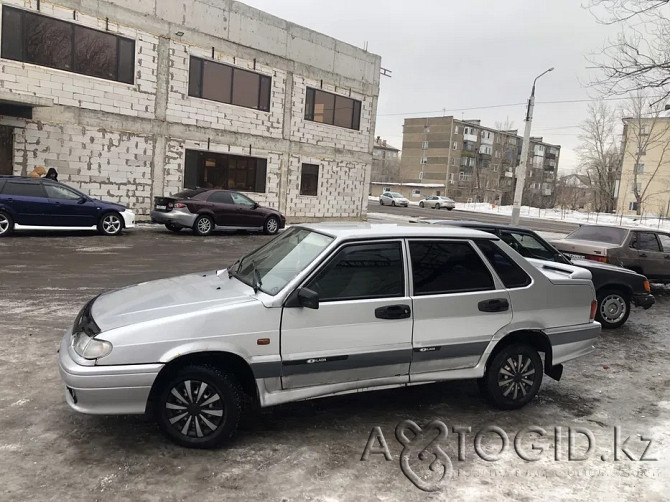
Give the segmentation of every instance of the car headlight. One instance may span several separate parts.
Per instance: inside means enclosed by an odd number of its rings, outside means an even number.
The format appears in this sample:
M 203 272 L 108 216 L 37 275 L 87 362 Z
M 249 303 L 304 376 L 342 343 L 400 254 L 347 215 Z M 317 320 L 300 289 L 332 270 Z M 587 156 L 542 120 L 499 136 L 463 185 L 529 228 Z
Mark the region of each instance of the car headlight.
M 92 360 L 104 357 L 110 354 L 113 347 L 110 342 L 90 337 L 84 333 L 77 333 L 73 335 L 73 343 L 72 345 L 75 351 L 79 356 L 89 360 Z

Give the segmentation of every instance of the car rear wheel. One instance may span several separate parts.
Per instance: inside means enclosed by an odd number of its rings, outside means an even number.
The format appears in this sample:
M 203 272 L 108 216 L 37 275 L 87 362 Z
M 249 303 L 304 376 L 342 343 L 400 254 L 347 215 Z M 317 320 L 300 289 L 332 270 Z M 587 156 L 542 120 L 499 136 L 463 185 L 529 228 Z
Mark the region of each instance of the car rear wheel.
M 0 237 L 9 236 L 13 231 L 14 227 L 14 223 L 12 218 L 8 214 L 4 212 L 0 212 Z
M 206 215 L 200 215 L 195 221 L 193 226 L 193 230 L 195 234 L 202 236 L 206 236 L 211 234 L 214 228 L 214 224 L 212 218 Z
M 383 207 L 384 203 L 383 200 L 380 198 L 379 202 L 381 206 L 382 205 Z
M 424 202 L 420 202 L 419 205 L 420 208 L 424 208 Z
M 110 212 L 103 215 L 98 224 L 98 230 L 101 234 L 105 235 L 112 236 L 120 234 L 123 229 L 123 222 L 121 217 L 118 213 L 114 212 Z
M 268 235 L 273 235 L 277 233 L 279 229 L 279 222 L 277 218 L 273 216 L 271 216 L 266 219 L 264 226 L 264 233 Z
M 542 361 L 536 349 L 526 344 L 512 344 L 502 349 L 493 359 L 485 375 L 485 386 L 488 397 L 496 407 L 507 410 L 520 408 L 532 400 L 540 388 L 543 374 Z
M 441 207 L 439 203 L 434 206 L 434 208 L 438 210 L 442 208 Z
M 182 446 L 193 448 L 211 448 L 219 446 L 232 438 L 238 426 L 242 410 L 242 390 L 235 377 L 216 368 L 204 366 L 187 366 L 181 370 L 161 388 L 158 403 L 155 409 L 157 422 L 162 432 L 173 441 Z
M 167 229 L 173 232 L 179 232 L 183 229 L 181 228 L 183 227 L 175 225 L 171 223 L 168 223 L 164 225 Z
M 393 200 L 391 204 L 394 208 L 396 205 L 395 200 L 394 202 Z
M 455 208 L 449 207 L 447 207 L 447 210 L 450 211 L 454 209 Z
M 628 296 L 620 291 L 612 289 L 607 289 L 598 292 L 597 295 L 598 308 L 597 306 L 596 320 L 601 323 L 603 329 L 613 329 L 618 328 L 626 322 L 630 313 L 630 300 Z

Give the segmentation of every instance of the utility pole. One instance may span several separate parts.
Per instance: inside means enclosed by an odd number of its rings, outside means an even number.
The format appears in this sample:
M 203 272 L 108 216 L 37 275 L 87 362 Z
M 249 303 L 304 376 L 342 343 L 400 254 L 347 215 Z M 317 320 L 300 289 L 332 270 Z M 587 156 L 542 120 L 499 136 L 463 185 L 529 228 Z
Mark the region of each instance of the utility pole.
M 532 91 L 528 102 L 525 128 L 522 146 L 521 159 L 517 171 L 517 176 L 511 221 L 512 225 L 519 225 L 520 210 L 523 194 L 527 169 L 527 161 L 529 148 L 530 136 L 535 96 L 535 85 L 538 79 L 547 73 L 553 71 L 555 67 L 552 67 L 547 70 L 535 78 L 533 82 Z

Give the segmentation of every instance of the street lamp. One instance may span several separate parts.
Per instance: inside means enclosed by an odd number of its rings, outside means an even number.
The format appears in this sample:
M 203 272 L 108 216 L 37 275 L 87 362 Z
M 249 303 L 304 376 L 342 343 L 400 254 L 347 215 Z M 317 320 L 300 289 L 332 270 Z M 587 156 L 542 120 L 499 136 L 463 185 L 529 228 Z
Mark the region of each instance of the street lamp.
M 531 126 L 535 97 L 535 86 L 538 79 L 547 73 L 553 71 L 553 66 L 536 77 L 533 82 L 532 91 L 528 102 L 525 129 L 520 162 L 517 171 L 517 176 L 511 221 L 512 225 L 519 225 L 520 210 L 526 175 Z

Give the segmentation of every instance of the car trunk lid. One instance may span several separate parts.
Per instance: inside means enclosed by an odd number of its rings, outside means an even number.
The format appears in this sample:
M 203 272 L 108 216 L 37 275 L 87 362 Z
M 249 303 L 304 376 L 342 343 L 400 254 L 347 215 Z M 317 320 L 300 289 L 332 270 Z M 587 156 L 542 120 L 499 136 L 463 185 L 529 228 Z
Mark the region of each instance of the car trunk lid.
M 171 197 L 154 197 L 154 210 L 164 212 L 170 212 L 174 207 L 176 199 Z

